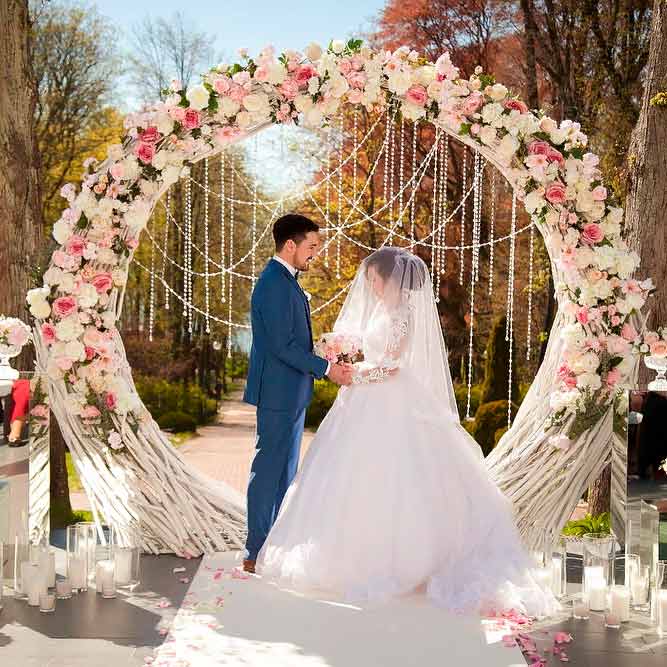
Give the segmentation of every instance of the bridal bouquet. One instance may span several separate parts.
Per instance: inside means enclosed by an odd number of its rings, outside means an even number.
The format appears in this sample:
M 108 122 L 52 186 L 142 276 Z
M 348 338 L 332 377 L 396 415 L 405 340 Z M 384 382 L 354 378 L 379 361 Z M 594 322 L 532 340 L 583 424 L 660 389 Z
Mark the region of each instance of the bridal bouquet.
M 340 333 L 325 333 L 320 336 L 315 345 L 315 351 L 317 355 L 324 358 L 331 363 L 345 363 L 352 364 L 363 360 L 363 354 L 361 350 L 361 338 L 358 336 Z
M 31 335 L 30 327 L 17 318 L 0 316 L 0 354 L 7 356 L 15 356 L 28 341 Z

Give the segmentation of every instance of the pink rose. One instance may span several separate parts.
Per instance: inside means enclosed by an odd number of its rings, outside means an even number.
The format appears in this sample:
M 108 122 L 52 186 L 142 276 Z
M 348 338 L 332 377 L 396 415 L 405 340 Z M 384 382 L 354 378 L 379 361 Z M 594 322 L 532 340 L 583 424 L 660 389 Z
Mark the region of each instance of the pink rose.
M 560 364 L 557 370 L 557 377 L 562 380 L 573 373 L 567 363 L 564 362 Z
M 238 85 L 234 84 L 229 92 L 228 96 L 233 100 L 239 103 L 241 103 L 248 93 L 243 86 Z
M 179 122 L 183 123 L 185 117 L 186 111 L 183 107 L 177 106 L 168 108 L 168 113 L 173 120 Z
M 295 78 L 297 83 L 299 87 L 303 87 L 308 84 L 308 80 L 314 76 L 317 76 L 317 71 L 311 64 L 306 64 L 301 66 L 297 69 Z
M 629 341 L 633 341 L 637 338 L 638 334 L 636 330 L 633 325 L 628 322 L 626 322 L 623 326 L 621 330 L 621 335 L 625 340 Z
M 606 384 L 610 387 L 614 387 L 618 382 L 621 378 L 621 374 L 618 368 L 616 367 L 608 371 L 606 378 Z
M 351 61 L 348 57 L 340 61 L 338 65 L 340 73 L 346 76 L 353 70 L 353 66 Z
M 650 351 L 652 356 L 658 357 L 662 358 L 667 357 L 667 341 L 662 340 L 658 340 L 650 345 Z
M 150 126 L 141 133 L 140 138 L 142 142 L 154 144 L 160 139 L 160 134 L 156 126 Z
M 600 225 L 593 223 L 588 223 L 584 225 L 582 233 L 581 238 L 584 243 L 591 244 L 599 243 L 604 237 L 604 233 Z
M 230 126 L 225 126 L 218 128 L 215 132 L 215 137 L 218 142 L 222 144 L 228 143 L 232 141 L 240 133 L 238 129 Z
M 139 142 L 135 147 L 134 154 L 139 160 L 145 164 L 150 164 L 152 161 L 155 154 L 155 146 L 149 143 Z
M 479 110 L 483 103 L 483 98 L 482 94 L 478 92 L 474 92 L 463 101 L 462 108 L 462 112 L 464 115 L 471 116 Z
M 34 417 L 42 419 L 48 419 L 49 415 L 49 409 L 47 405 L 43 404 L 37 404 L 31 409 L 30 414 Z
M 96 406 L 92 405 L 86 405 L 81 411 L 80 415 L 83 420 L 88 421 L 92 421 L 96 420 L 100 418 L 101 414 L 99 410 Z
M 661 339 L 660 338 L 656 332 L 647 332 L 644 336 L 644 342 L 649 346 Z
M 575 376 L 574 375 L 570 375 L 563 379 L 563 383 L 567 389 L 574 389 L 577 385 L 577 381 Z
M 521 113 L 527 113 L 528 109 L 527 105 L 523 102 L 519 100 L 510 99 L 505 101 L 503 104 L 506 109 L 519 111 Z
M 527 147 L 528 153 L 532 155 L 543 155 L 547 156 L 551 148 L 548 142 L 539 140 L 535 140 L 530 143 Z
M 110 171 L 111 176 L 116 180 L 120 180 L 123 176 L 124 172 L 124 167 L 122 163 L 118 162 L 111 166 Z
M 280 92 L 284 95 L 286 99 L 293 99 L 298 93 L 298 84 L 295 80 L 291 79 L 286 79 L 280 87 Z
M 85 347 L 85 351 L 86 359 L 87 361 L 91 361 L 95 356 L 96 352 L 95 351 L 92 347 L 86 346 Z
M 233 75 L 232 80 L 241 87 L 250 82 L 250 76 L 249 72 L 245 71 L 240 71 Z
M 592 192 L 592 196 L 595 201 L 603 201 L 608 197 L 607 189 L 601 185 L 594 188 Z
M 201 123 L 201 116 L 198 110 L 189 108 L 186 109 L 183 121 L 183 125 L 186 130 L 191 130 L 199 127 Z
M 56 332 L 55 328 L 52 324 L 48 323 L 43 323 L 41 327 L 41 331 L 42 337 L 46 345 L 50 345 L 54 343 L 56 339 Z
M 428 98 L 427 92 L 423 85 L 415 84 L 409 88 L 406 94 L 406 100 L 411 103 L 417 106 L 422 107 L 424 106 Z
M 354 70 L 358 70 L 357 71 L 362 69 L 364 65 L 364 61 L 362 57 L 357 54 L 351 57 L 351 63 Z
M 269 69 L 267 65 L 261 65 L 255 70 L 254 77 L 257 81 L 264 82 L 268 80 L 269 73 Z
M 579 323 L 583 325 L 587 324 L 589 321 L 589 313 L 588 308 L 584 307 L 580 307 L 576 314 L 576 318 Z
M 29 338 L 30 334 L 26 328 L 22 326 L 14 326 L 9 329 L 7 336 L 8 344 L 21 347 L 26 344 Z
M 560 182 L 555 182 L 548 186 L 545 192 L 545 196 L 548 201 L 554 204 L 563 204 L 566 200 L 566 189 L 565 185 Z
M 549 147 L 547 154 L 546 152 L 547 159 L 551 162 L 558 162 L 562 166 L 565 162 L 563 155 L 557 150 L 555 148 Z
M 71 296 L 63 296 L 56 299 L 53 303 L 53 311 L 56 317 L 60 318 L 64 318 L 69 316 L 75 312 L 77 308 L 77 302 L 75 298 Z
M 365 72 L 353 72 L 347 79 L 349 84 L 352 88 L 361 89 L 365 86 L 367 78 Z
M 113 279 L 110 273 L 106 272 L 103 272 L 96 275 L 90 282 L 96 289 L 99 295 L 106 292 L 113 286 Z
M 108 410 L 114 410 L 117 404 L 117 398 L 113 392 L 107 392 L 105 396 L 105 404 Z
M 615 315 L 611 317 L 611 322 L 612 326 L 617 326 L 621 324 L 621 317 L 617 315 Z
M 66 251 L 71 255 L 76 256 L 82 256 L 84 251 L 86 247 L 86 242 L 84 238 L 78 235 L 74 235 L 69 238 L 65 246 Z

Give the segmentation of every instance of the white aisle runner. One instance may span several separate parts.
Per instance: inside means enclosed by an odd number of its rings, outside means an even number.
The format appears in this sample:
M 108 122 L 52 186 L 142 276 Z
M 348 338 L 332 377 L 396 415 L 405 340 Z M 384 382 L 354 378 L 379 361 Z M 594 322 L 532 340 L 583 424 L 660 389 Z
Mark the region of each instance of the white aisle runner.
M 244 578 L 238 569 L 241 556 L 238 551 L 205 557 L 191 584 L 184 604 L 174 618 L 164 644 L 155 651 L 153 667 L 212 667 L 217 665 L 255 667 L 425 667 L 446 665 L 450 667 L 525 667 L 525 662 L 518 648 L 506 648 L 500 640 L 501 632 L 490 638 L 479 618 L 453 615 L 435 607 L 424 597 L 405 598 L 367 609 L 307 598 L 278 588 L 255 577 Z

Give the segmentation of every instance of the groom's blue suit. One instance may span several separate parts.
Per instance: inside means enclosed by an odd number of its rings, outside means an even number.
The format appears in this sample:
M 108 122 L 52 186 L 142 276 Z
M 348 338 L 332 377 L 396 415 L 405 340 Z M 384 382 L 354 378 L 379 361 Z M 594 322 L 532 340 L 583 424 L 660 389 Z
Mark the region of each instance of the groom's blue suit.
M 274 522 L 285 494 L 297 470 L 306 409 L 312 397 L 314 378 L 324 378 L 328 365 L 327 361 L 313 354 L 313 343 L 308 300 L 296 279 L 284 265 L 272 258 L 264 269 L 255 286 L 251 301 L 252 343 L 244 401 L 257 407 L 257 433 L 256 450 L 251 469 L 247 495 L 248 531 L 246 546 L 248 560 L 255 560 Z

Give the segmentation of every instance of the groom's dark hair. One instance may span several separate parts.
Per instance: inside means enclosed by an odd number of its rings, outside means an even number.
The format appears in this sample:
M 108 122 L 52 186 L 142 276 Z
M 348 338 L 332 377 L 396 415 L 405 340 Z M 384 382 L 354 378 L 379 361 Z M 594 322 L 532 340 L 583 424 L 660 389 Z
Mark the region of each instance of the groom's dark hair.
M 280 251 L 288 240 L 292 240 L 297 244 L 304 240 L 308 232 L 319 232 L 319 226 L 314 222 L 305 216 L 293 213 L 289 213 L 279 218 L 273 225 L 273 237 L 275 242 L 276 250 Z

